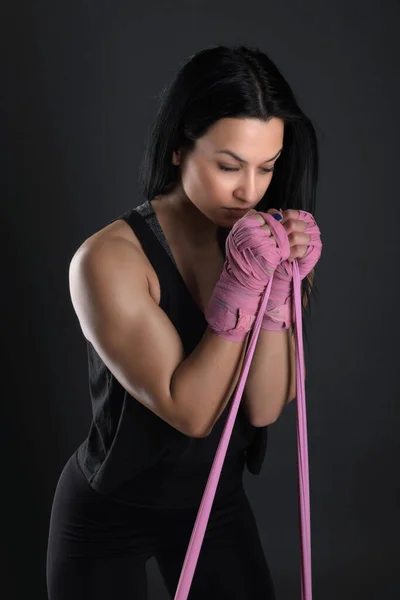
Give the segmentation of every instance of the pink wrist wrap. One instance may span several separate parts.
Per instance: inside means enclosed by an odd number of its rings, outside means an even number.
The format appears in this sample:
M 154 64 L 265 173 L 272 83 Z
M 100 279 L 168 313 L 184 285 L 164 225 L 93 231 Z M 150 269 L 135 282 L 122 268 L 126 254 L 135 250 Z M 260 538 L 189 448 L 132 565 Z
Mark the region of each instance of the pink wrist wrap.
M 294 324 L 293 303 L 293 264 L 286 259 L 281 262 L 277 267 L 275 271 L 266 310 L 261 325 L 261 329 L 278 331 L 284 329 L 288 329 Z M 301 280 L 305 278 L 311 271 L 320 258 L 322 247 L 322 243 L 320 237 L 320 231 L 316 223 L 314 218 L 310 213 L 300 210 L 299 219 L 308 223 L 305 232 L 311 236 L 305 256 L 297 259 L 299 270 Z
M 247 215 L 235 223 L 226 241 L 226 258 L 221 274 L 205 312 L 205 316 L 209 326 L 216 334 L 225 339 L 232 341 L 243 341 L 253 325 L 260 303 L 261 297 L 280 262 L 290 256 L 290 249 L 288 239 L 284 228 L 269 213 L 260 213 L 273 232 L 271 236 L 265 231 L 261 229 L 262 225 L 251 215 Z

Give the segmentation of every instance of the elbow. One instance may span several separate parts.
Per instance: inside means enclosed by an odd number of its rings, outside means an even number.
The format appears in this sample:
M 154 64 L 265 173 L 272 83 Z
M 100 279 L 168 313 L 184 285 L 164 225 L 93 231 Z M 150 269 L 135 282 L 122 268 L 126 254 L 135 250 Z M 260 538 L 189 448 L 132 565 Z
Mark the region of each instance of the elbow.
M 265 427 L 271 425 L 276 422 L 279 417 L 280 416 L 276 417 L 275 416 L 273 417 L 268 417 L 268 418 L 261 421 L 253 421 L 255 420 L 250 421 L 251 425 L 252 425 L 257 428 L 260 428 Z
M 197 429 L 193 427 L 190 430 L 189 437 L 200 439 L 201 438 L 205 438 L 209 436 L 213 428 L 207 430 L 201 429 Z
M 262 418 L 256 419 L 250 419 L 250 423 L 255 427 L 259 428 L 268 426 L 276 423 L 282 414 L 284 409 L 286 405 L 293 401 L 296 398 L 294 397 L 289 399 L 278 412 L 269 412 L 267 415 L 263 414 Z
M 211 433 L 213 429 L 215 422 L 211 423 L 204 424 L 204 422 L 201 427 L 193 425 L 192 424 L 191 430 L 192 434 L 191 437 L 198 438 L 204 438 L 208 437 Z
M 186 424 L 185 429 L 185 434 L 189 437 L 194 438 L 198 438 L 198 439 L 207 437 L 211 432 L 214 426 L 207 426 L 203 423 L 201 423 L 197 418 L 195 421 L 192 419 Z
M 208 436 L 211 431 L 205 431 L 196 426 L 192 423 L 186 423 L 183 425 L 180 421 L 179 425 L 175 423 L 175 428 L 177 429 L 186 436 L 192 438 L 203 438 Z
M 190 437 L 197 438 L 204 438 L 208 437 L 211 433 L 215 424 L 215 419 L 219 420 L 218 419 L 222 411 L 216 417 L 214 414 L 213 419 L 208 419 L 207 422 L 200 418 L 200 414 L 196 416 L 198 417 L 194 419 L 192 418 L 189 426 L 187 427 L 190 432 Z

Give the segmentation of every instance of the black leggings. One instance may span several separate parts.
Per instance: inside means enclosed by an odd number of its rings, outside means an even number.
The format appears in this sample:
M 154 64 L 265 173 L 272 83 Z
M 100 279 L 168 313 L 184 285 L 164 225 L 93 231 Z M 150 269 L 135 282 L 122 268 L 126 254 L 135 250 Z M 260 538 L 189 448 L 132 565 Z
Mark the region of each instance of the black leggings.
M 60 476 L 54 497 L 50 521 L 47 555 L 47 587 L 49 600 L 147 600 L 146 560 L 155 557 L 170 597 L 174 598 L 198 508 L 171 508 L 163 509 L 135 507 L 117 503 L 92 489 L 81 470 L 74 454 L 68 461 Z M 252 510 L 242 485 L 230 497 L 218 504 L 214 502 L 189 593 L 188 600 L 261 600 L 275 600 L 273 585 Z

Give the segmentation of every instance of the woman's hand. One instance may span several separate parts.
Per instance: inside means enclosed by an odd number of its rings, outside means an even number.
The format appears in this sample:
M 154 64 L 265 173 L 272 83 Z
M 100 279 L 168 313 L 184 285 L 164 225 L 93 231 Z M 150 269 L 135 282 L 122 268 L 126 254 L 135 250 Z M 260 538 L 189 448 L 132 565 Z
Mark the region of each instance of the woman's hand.
M 289 209 L 285 211 L 274 209 L 270 209 L 266 212 L 272 215 L 279 214 L 283 217 L 280 223 L 284 228 L 288 238 L 290 249 L 290 257 L 280 264 L 287 262 L 292 263 L 295 258 L 297 258 L 301 277 L 302 280 L 313 268 L 318 261 L 320 257 L 322 249 L 322 244 L 320 236 L 320 231 L 312 214 L 302 210 L 293 209 Z M 272 231 L 266 223 L 262 228 L 272 235 Z M 260 221 L 262 220 L 262 213 L 258 213 Z M 290 269 L 288 275 L 292 275 L 292 269 Z
M 280 211 L 271 208 L 267 213 L 272 214 L 278 213 L 283 217 L 280 222 L 287 235 L 290 248 L 290 254 L 288 258 L 281 261 L 275 271 L 265 315 L 262 324 L 262 328 L 271 330 L 288 329 L 292 324 L 292 310 L 293 260 L 297 259 L 301 279 L 305 278 L 313 269 L 320 258 L 322 247 L 320 232 L 313 216 L 309 213 L 301 210 L 291 209 Z M 266 224 L 263 228 L 269 229 L 270 235 L 273 233 Z
M 288 236 L 290 248 L 291 248 L 290 256 L 287 260 L 292 263 L 295 258 L 303 258 L 307 251 L 309 242 L 311 241 L 311 235 L 304 232 L 308 226 L 309 221 L 300 219 L 300 210 L 289 209 L 282 212 L 283 218 L 280 222 L 285 229 Z

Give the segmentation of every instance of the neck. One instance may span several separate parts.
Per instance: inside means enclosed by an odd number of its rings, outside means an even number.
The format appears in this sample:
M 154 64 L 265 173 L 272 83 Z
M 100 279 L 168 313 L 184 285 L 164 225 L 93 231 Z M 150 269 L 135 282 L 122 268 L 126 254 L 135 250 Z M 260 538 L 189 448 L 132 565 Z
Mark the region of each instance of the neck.
M 167 214 L 173 224 L 176 235 L 186 242 L 193 246 L 206 246 L 216 242 L 216 232 L 218 226 L 205 216 L 182 191 L 176 190 L 164 195 L 157 196 L 153 201 L 159 203 L 160 208 Z

